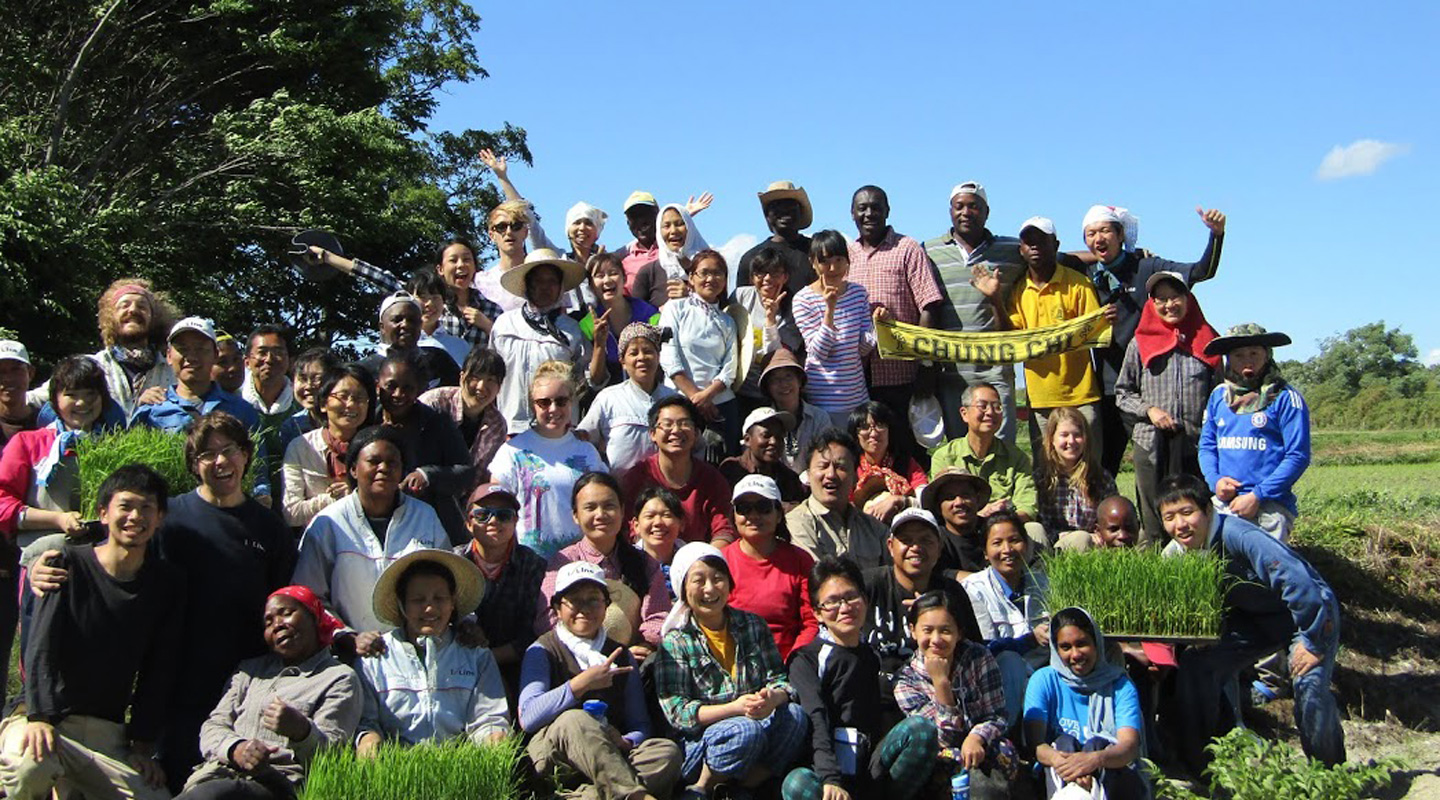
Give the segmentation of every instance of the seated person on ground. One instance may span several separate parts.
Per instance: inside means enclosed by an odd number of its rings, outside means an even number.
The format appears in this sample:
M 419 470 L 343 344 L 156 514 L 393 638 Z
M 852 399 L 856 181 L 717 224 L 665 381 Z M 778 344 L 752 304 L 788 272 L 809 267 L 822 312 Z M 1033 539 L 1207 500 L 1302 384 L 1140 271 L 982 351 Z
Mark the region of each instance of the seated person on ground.
M 476 607 L 483 592 L 484 577 L 471 561 L 445 550 L 418 550 L 392 563 L 374 586 L 373 601 L 376 615 L 394 628 L 384 634 L 381 654 L 360 659 L 357 667 L 364 689 L 364 708 L 355 745 L 359 756 L 372 756 L 384 740 L 412 745 L 428 741 L 441 742 L 462 736 L 477 745 L 505 738 L 511 729 L 502 680 L 493 656 L 487 648 L 466 646 L 456 639 L 454 628 L 457 621 Z
M 815 562 L 809 553 L 789 542 L 782 513 L 781 491 L 775 481 L 763 475 L 748 475 L 735 485 L 733 498 L 738 539 L 721 550 L 735 580 L 730 599 L 732 607 L 759 615 L 770 627 L 782 660 L 787 660 L 794 649 L 806 644 L 816 636 L 818 628 L 810 603 L 809 576 Z
M 921 494 L 921 507 L 930 512 L 941 525 L 941 553 L 935 569 L 957 581 L 988 567 L 984 554 L 983 532 L 984 520 L 978 512 L 988 504 L 991 490 L 988 482 L 961 467 L 948 467 L 934 475 Z
M 885 525 L 854 506 L 849 499 L 854 488 L 859 449 L 851 436 L 831 427 L 812 439 L 807 459 L 807 476 L 811 495 L 787 514 L 786 523 L 794 543 L 818 559 L 830 556 L 847 556 L 863 569 L 882 565 L 885 561 L 885 541 L 889 533 Z
M 595 564 L 575 560 L 559 568 L 550 602 L 559 622 L 526 650 L 522 670 L 522 687 L 518 709 L 520 728 L 532 737 L 527 748 L 536 772 L 543 777 L 558 771 L 561 784 L 571 790 L 578 784 L 591 784 L 602 798 L 665 798 L 679 776 L 683 753 L 673 741 L 653 737 L 637 661 L 625 646 L 607 635 L 604 625 L 611 599 L 605 570 Z
M 287 586 L 273 592 L 264 609 L 264 635 L 271 653 L 241 662 L 219 703 L 200 729 L 200 749 L 205 761 L 190 776 L 180 797 L 184 800 L 290 800 L 301 787 L 309 761 L 324 747 L 347 746 L 353 739 L 362 713 L 363 697 L 357 673 L 331 656 L 329 646 L 339 621 L 325 611 L 318 597 L 302 586 Z
M 1056 550 L 1079 552 L 1095 549 L 1133 547 L 1137 545 L 1140 535 L 1140 523 L 1134 503 L 1127 498 L 1119 495 L 1111 495 L 1102 500 L 1096 508 L 1094 525 L 1091 530 L 1074 530 L 1061 535 L 1056 544 Z

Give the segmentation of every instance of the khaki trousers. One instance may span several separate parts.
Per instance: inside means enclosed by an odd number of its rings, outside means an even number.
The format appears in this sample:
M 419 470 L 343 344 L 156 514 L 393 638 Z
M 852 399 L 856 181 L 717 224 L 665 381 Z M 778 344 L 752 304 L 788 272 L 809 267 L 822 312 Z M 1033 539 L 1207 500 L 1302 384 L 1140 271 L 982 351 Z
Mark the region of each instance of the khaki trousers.
M 172 795 L 163 787 L 152 789 L 129 763 L 129 749 L 123 726 L 112 721 L 73 714 L 55 725 L 56 738 L 54 751 L 42 761 L 36 761 L 28 754 L 22 755 L 26 719 L 22 716 L 12 716 L 0 723 L 0 782 L 9 800 L 45 800 L 54 788 L 72 789 L 89 800 L 168 800 Z
M 659 797 L 669 796 L 672 787 L 679 777 L 683 755 L 678 745 L 666 739 L 652 738 L 646 740 L 625 755 L 615 743 L 612 730 L 581 709 L 572 709 L 564 712 L 531 739 L 527 751 L 539 775 L 544 776 L 559 768 L 563 785 L 575 785 L 579 781 L 565 780 L 578 773 L 584 783 L 567 796 L 578 798 L 608 800 L 628 800 L 649 794 Z

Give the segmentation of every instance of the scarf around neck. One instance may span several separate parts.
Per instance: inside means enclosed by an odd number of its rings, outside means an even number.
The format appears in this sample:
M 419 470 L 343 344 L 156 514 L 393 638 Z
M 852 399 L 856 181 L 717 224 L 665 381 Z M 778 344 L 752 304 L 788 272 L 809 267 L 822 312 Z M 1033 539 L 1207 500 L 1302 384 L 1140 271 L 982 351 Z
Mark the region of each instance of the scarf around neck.
M 582 670 L 590 668 L 605 663 L 608 657 L 603 651 L 607 635 L 603 626 L 593 639 L 584 639 L 570 632 L 562 623 L 554 628 L 558 639 L 572 655 Z
M 1265 410 L 1288 385 L 1275 364 L 1271 354 L 1265 369 L 1252 386 L 1243 381 L 1239 376 L 1227 369 L 1224 384 L 1226 394 L 1225 401 L 1233 412 L 1239 414 L 1251 414 Z
M 327 465 L 330 479 L 343 480 L 348 474 L 346 462 L 348 451 L 349 442 L 339 440 L 332 435 L 326 426 L 322 431 L 322 439 L 327 449 Z
M 570 343 L 568 335 L 561 331 L 557 323 L 559 316 L 564 313 L 563 305 L 557 305 L 547 310 L 541 310 L 528 301 L 522 306 L 522 317 L 535 331 L 553 338 L 564 346 L 568 347 Z
M 1191 356 L 1207 364 L 1213 369 L 1220 365 L 1221 355 L 1205 355 L 1205 346 L 1219 335 L 1206 320 L 1195 298 L 1191 293 L 1187 313 L 1178 326 L 1172 327 L 1163 321 L 1156 310 L 1153 301 L 1144 303 L 1134 337 L 1138 348 L 1142 366 L 1148 368 L 1153 360 L 1172 351 L 1178 351 Z
M 1069 688 L 1079 694 L 1088 696 L 1088 720 L 1089 736 L 1101 736 L 1112 742 L 1118 742 L 1118 731 L 1115 712 L 1115 693 L 1119 680 L 1125 676 L 1123 668 L 1107 661 L 1105 637 L 1088 612 L 1078 606 L 1062 610 L 1084 615 L 1094 633 L 1094 644 L 1097 654 L 1097 663 L 1089 673 L 1083 676 L 1075 674 L 1058 652 L 1058 628 L 1052 623 L 1050 633 L 1051 644 L 1049 665 Z
M 471 546 L 472 561 L 478 566 L 488 583 L 498 581 L 514 553 L 517 542 L 516 538 L 512 537 L 509 542 L 504 553 L 498 562 L 491 562 L 485 559 L 483 549 L 472 539 Z
M 64 457 L 74 453 L 76 445 L 86 432 L 67 428 L 61 419 L 56 419 L 47 426 L 55 431 L 56 436 L 45 456 L 35 466 L 35 480 L 40 487 L 47 487 Z

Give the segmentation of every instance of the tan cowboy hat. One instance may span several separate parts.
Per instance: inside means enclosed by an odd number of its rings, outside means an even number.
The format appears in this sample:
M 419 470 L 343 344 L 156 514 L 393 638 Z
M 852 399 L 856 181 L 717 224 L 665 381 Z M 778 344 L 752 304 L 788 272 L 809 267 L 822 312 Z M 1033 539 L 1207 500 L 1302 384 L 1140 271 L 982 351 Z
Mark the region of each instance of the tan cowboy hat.
M 949 467 L 933 477 L 921 492 L 920 505 L 937 518 L 942 518 L 939 506 L 939 496 L 944 487 L 952 483 L 969 483 L 978 494 L 978 504 L 981 508 L 988 503 L 992 492 L 991 487 L 987 480 L 959 467 Z
M 770 184 L 765 191 L 758 193 L 763 212 L 765 206 L 776 200 L 791 199 L 798 201 L 801 207 L 800 219 L 797 225 L 797 230 L 803 230 L 813 224 L 813 210 L 807 194 L 804 188 L 797 186 L 792 181 L 777 181 Z
M 454 601 L 456 617 L 463 617 L 477 609 L 484 592 L 485 579 L 477 566 L 468 559 L 447 550 L 435 549 L 420 549 L 406 554 L 386 567 L 378 580 L 372 595 L 372 609 L 377 618 L 396 627 L 403 627 L 405 623 L 401 599 L 397 596 L 399 579 L 411 565 L 424 561 L 434 562 L 447 569 L 453 577 L 456 586 Z
M 584 268 L 576 262 L 564 258 L 562 254 L 552 249 L 540 248 L 528 254 L 524 262 L 508 269 L 500 276 L 499 282 L 503 288 L 518 297 L 525 297 L 525 279 L 527 274 L 536 267 L 545 265 L 554 266 L 560 270 L 562 277 L 561 293 L 576 289 L 585 279 Z

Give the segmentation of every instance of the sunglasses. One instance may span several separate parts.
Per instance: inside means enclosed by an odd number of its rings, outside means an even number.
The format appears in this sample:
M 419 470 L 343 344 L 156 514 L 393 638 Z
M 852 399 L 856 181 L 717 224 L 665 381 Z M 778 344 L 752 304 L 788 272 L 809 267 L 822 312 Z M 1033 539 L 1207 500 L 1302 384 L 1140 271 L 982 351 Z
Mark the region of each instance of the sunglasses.
M 560 396 L 552 398 L 533 398 L 534 405 L 542 409 L 548 409 L 552 407 L 559 408 L 565 408 L 569 406 L 572 399 L 568 396 Z
M 733 507 L 736 513 L 748 516 L 755 514 L 763 514 L 772 512 L 775 508 L 774 502 L 768 499 L 762 499 L 758 500 L 741 500 L 736 502 Z
M 510 508 L 477 506 L 470 509 L 470 518 L 478 523 L 485 524 L 493 521 L 504 524 L 518 519 L 518 512 Z
M 517 232 L 524 229 L 528 226 L 528 222 L 498 222 L 491 226 L 491 230 L 502 234 L 513 231 Z

